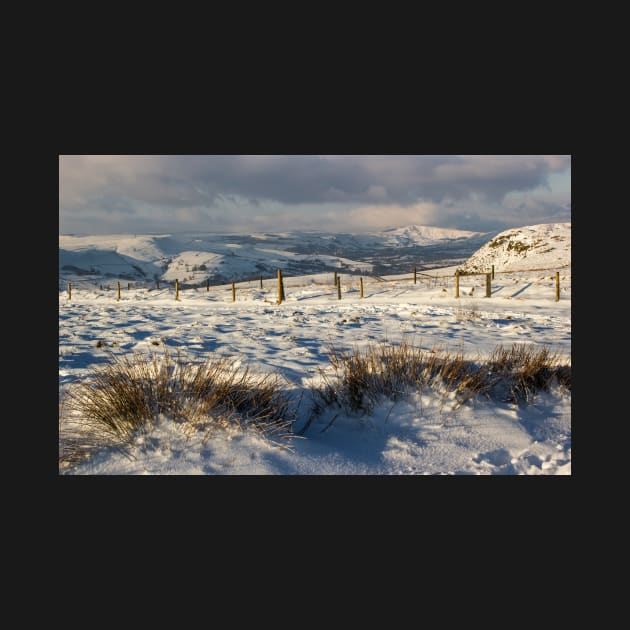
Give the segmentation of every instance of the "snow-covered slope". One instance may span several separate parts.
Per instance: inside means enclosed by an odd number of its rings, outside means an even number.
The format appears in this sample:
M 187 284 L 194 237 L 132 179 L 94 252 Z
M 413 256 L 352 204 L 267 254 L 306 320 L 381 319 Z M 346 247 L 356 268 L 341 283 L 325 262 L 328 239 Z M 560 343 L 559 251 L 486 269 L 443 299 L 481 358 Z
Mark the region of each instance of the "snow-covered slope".
M 59 264 L 60 286 L 65 282 L 89 282 L 96 286 L 111 278 L 144 283 L 178 281 L 198 287 L 209 280 L 213 283 L 256 278 L 261 274 L 269 278 L 280 267 L 286 275 L 300 275 L 327 272 L 334 270 L 377 274 L 408 272 L 414 267 L 446 260 L 446 265 L 462 262 L 493 234 L 412 225 L 381 232 L 354 234 L 297 231 L 293 232 L 244 235 L 191 233 L 181 234 L 86 236 L 59 235 Z
M 435 245 L 441 242 L 468 239 L 475 237 L 483 236 L 485 233 L 426 226 L 411 225 L 387 230 L 380 234 L 385 237 L 387 246 L 399 246 L 420 245 L 424 246 Z
M 59 268 L 60 281 L 87 282 L 97 285 L 110 278 L 150 284 L 156 280 L 170 283 L 177 279 L 180 283 L 199 286 L 210 280 L 214 283 L 255 278 L 262 274 L 266 277 L 275 274 L 277 268 L 282 268 L 286 275 L 296 275 L 334 269 L 368 272 L 372 270 L 372 264 L 327 253 L 319 253 L 321 248 L 311 247 L 312 253 L 295 253 L 293 244 L 277 243 L 278 235 L 266 238 L 233 235 L 190 234 L 152 236 L 142 235 L 76 236 L 60 235 Z
M 510 229 L 500 233 L 484 245 L 469 258 L 460 269 L 465 272 L 488 272 L 494 264 L 495 272 L 525 270 L 530 269 L 547 269 L 568 267 L 571 263 L 571 223 L 560 223 L 542 224 Z

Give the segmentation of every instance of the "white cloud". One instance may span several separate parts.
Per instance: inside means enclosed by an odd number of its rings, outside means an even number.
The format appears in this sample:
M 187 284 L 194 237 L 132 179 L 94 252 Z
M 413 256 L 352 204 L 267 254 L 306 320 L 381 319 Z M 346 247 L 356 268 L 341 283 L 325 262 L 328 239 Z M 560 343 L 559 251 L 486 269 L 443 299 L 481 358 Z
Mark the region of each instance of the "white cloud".
M 377 230 L 385 228 L 411 224 L 428 225 L 434 224 L 439 206 L 430 202 L 424 202 L 405 207 L 396 205 L 384 205 L 362 206 L 349 211 L 345 222 L 348 228 L 364 230 Z

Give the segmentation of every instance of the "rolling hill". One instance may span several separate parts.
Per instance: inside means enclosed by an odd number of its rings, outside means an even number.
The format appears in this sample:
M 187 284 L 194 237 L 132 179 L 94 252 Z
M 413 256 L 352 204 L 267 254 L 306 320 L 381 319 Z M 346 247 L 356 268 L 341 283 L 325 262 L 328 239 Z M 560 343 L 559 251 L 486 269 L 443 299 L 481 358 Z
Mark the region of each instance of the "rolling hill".
M 209 280 L 213 283 L 273 276 L 279 267 L 287 275 L 304 275 L 336 270 L 350 273 L 379 274 L 408 272 L 414 265 L 420 268 L 461 263 L 493 234 L 411 225 L 380 232 L 355 234 L 298 231 L 279 233 L 261 233 L 249 235 L 184 233 L 180 234 L 85 236 L 59 235 L 59 282 L 78 281 L 96 284 L 112 279 L 138 283 L 173 282 L 176 278 L 183 284 L 200 285 Z
M 571 263 L 571 223 L 562 223 L 542 224 L 510 229 L 500 233 L 486 243 L 469 258 L 460 269 L 467 273 L 487 272 L 494 264 L 495 272 L 514 271 L 533 269 L 545 269 L 569 267 Z

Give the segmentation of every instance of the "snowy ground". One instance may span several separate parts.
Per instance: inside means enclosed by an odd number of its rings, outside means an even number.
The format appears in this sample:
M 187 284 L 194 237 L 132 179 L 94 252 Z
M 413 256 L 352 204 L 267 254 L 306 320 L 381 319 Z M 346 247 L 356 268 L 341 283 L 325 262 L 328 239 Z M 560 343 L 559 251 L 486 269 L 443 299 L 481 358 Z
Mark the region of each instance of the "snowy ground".
M 157 353 L 165 347 L 199 358 L 211 353 L 239 357 L 258 372 L 278 371 L 296 391 L 305 390 L 295 429 L 306 421 L 309 385 L 318 381 L 321 368 L 328 368 L 327 344 L 348 348 L 386 340 L 412 339 L 426 349 L 438 347 L 462 351 L 471 358 L 489 354 L 498 344 L 526 343 L 545 345 L 570 359 L 571 343 L 571 269 L 561 270 L 561 300 L 554 302 L 554 270 L 496 274 L 490 299 L 485 297 L 485 276 L 467 276 L 460 279 L 460 299 L 454 299 L 453 269 L 440 269 L 438 280 L 419 275 L 416 286 L 409 275 L 388 277 L 386 282 L 364 277 L 364 298 L 360 300 L 358 276 L 341 275 L 342 299 L 338 300 L 331 274 L 285 279 L 286 302 L 277 306 L 276 281 L 238 283 L 234 304 L 230 285 L 180 291 L 180 301 L 175 301 L 172 287 L 156 290 L 123 288 L 120 302 L 116 290 L 73 289 L 71 301 L 65 291 L 59 293 L 59 392 L 93 372 L 93 368 L 107 360 L 107 351 Z M 206 441 L 182 434 L 178 426 L 164 417 L 155 429 L 132 448 L 132 459 L 114 451 L 103 451 L 71 472 L 82 474 L 571 474 L 571 396 L 555 391 L 540 394 L 530 405 L 504 404 L 478 399 L 454 411 L 442 407 L 436 393 L 418 392 L 405 402 L 384 401 L 370 417 L 338 416 L 329 427 L 331 416 L 324 416 L 312 424 L 303 436 L 282 440 L 280 446 L 252 433 L 219 434 Z

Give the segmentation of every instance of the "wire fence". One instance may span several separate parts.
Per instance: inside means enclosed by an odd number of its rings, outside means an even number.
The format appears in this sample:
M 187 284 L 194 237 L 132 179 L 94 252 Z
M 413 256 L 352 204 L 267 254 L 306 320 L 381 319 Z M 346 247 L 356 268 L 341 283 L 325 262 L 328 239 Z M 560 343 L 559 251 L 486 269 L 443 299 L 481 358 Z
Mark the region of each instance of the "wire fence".
M 411 274 L 399 274 L 385 278 L 373 274 L 343 273 L 337 272 L 290 276 L 279 271 L 278 278 L 262 275 L 227 282 L 223 280 L 214 283 L 207 277 L 196 282 L 158 279 L 133 280 L 113 278 L 103 278 L 103 276 L 84 274 L 78 277 L 67 274 L 59 274 L 59 292 L 66 291 L 70 300 L 73 294 L 98 291 L 112 293 L 120 300 L 131 291 L 149 293 L 155 291 L 163 295 L 165 290 L 174 292 L 174 299 L 179 300 L 180 293 L 191 292 L 206 292 L 214 297 L 225 292 L 228 298 L 230 290 L 232 301 L 237 301 L 236 295 L 243 290 L 251 291 L 258 289 L 268 294 L 277 291 L 277 303 L 284 301 L 284 288 L 294 289 L 309 287 L 321 287 L 330 286 L 332 296 L 336 295 L 340 299 L 347 293 L 360 293 L 361 298 L 370 297 L 370 288 L 387 283 L 410 284 L 419 289 L 440 289 L 452 293 L 455 298 L 460 298 L 460 287 L 470 282 L 467 278 L 479 276 L 485 276 L 486 297 L 492 297 L 492 281 L 498 274 L 511 274 L 553 272 L 549 279 L 555 279 L 555 301 L 560 300 L 560 274 L 562 270 L 570 269 L 570 264 L 551 268 L 536 268 L 513 271 L 504 271 L 466 272 L 457 271 L 453 274 L 428 273 L 415 268 Z M 565 290 L 567 279 L 566 274 L 563 280 Z M 379 294 L 372 288 L 371 295 Z M 567 282 L 570 289 L 570 275 Z M 547 275 L 540 279 L 546 281 Z

